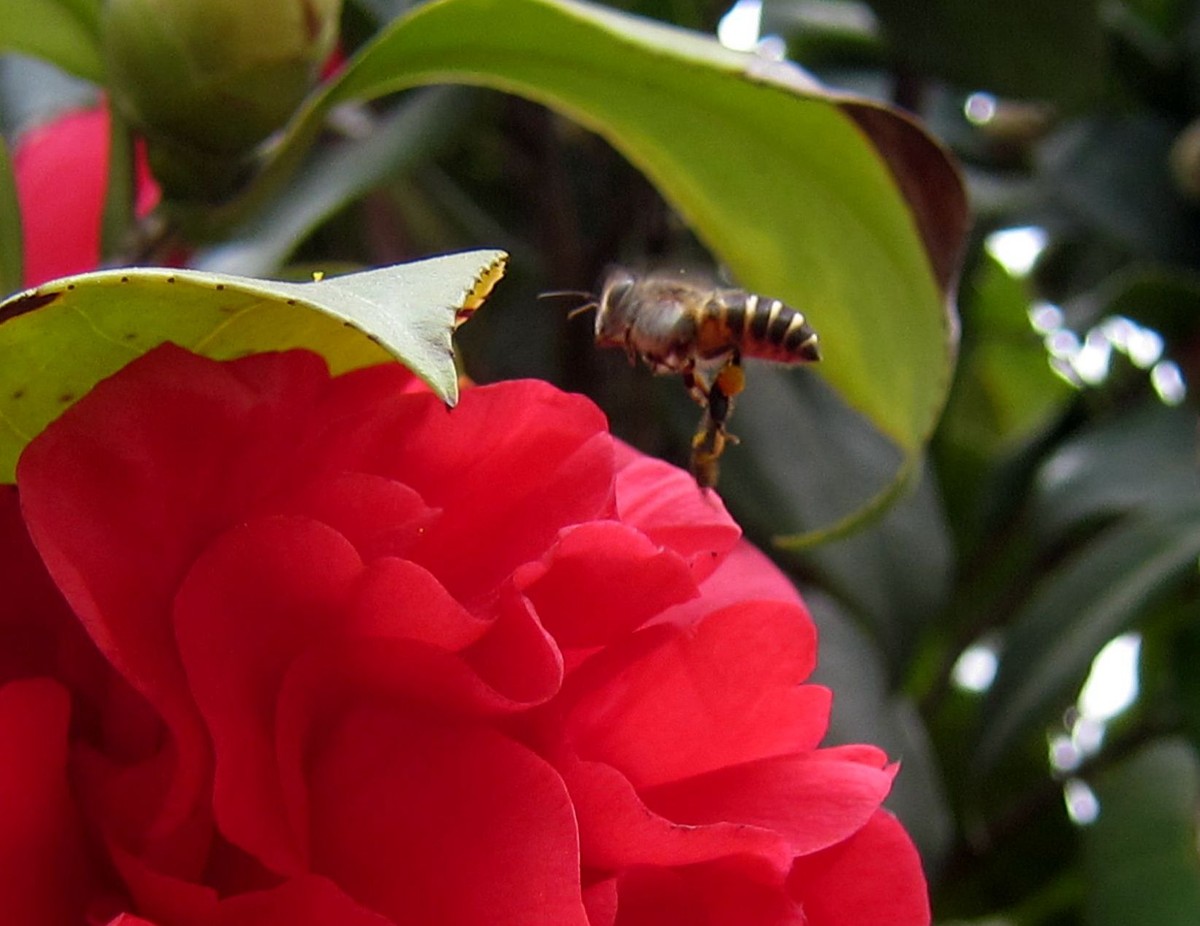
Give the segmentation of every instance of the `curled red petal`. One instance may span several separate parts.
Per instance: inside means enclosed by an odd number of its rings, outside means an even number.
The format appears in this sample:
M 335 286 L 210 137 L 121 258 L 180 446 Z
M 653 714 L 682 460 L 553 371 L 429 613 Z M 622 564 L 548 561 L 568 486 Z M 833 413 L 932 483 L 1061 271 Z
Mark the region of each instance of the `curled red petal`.
M 276 698 L 281 680 L 298 653 L 343 633 L 342 619 L 353 588 L 362 575 L 362 563 L 351 543 L 327 525 L 296 517 L 271 517 L 243 524 L 222 535 L 197 559 L 177 592 L 174 614 L 176 637 L 193 695 L 207 725 L 215 751 L 214 810 L 224 835 L 279 872 L 296 872 L 303 864 L 296 834 L 289 832 L 280 798 L 279 775 L 274 747 Z
M 490 631 L 462 652 L 464 659 L 490 687 L 511 699 L 531 705 L 543 703 L 559 692 L 564 674 L 564 664 L 561 651 L 552 637 L 542 626 L 537 615 L 526 599 L 510 588 L 504 588 L 491 607 L 494 618 Z
M 450 410 L 429 393 L 385 398 L 386 377 L 354 375 L 336 378 L 316 415 L 305 445 L 305 468 L 372 473 L 411 486 L 438 516 L 406 555 L 435 573 L 455 598 L 468 604 L 485 599 L 520 565 L 540 558 L 564 525 L 611 517 L 613 510 L 613 445 L 602 413 L 591 402 L 536 381 L 518 381 L 466 390 L 458 406 Z
M 640 455 L 627 446 L 617 442 L 618 467 L 616 485 L 618 515 L 621 521 L 640 530 L 655 543 L 679 553 L 688 563 L 695 581 L 700 582 L 710 575 L 741 536 L 741 530 L 728 514 L 718 496 L 700 489 L 688 474 L 661 461 Z
M 588 926 L 582 896 L 575 822 L 565 786 L 551 767 L 526 748 L 487 728 L 421 717 L 420 712 L 371 707 L 349 714 L 313 757 L 310 781 L 313 868 L 333 879 L 359 901 L 402 923 L 436 923 L 440 926 Z
M 808 611 L 791 581 L 760 551 L 744 539 L 733 546 L 716 567 L 700 585 L 701 596 L 665 610 L 656 618 L 656 622 L 689 625 L 704 617 L 708 613 L 723 607 L 754 600 L 787 602 Z
M 821 759 L 808 755 L 776 757 L 717 770 L 689 779 L 670 783 L 642 792 L 647 805 L 659 814 L 678 823 L 703 826 L 718 823 L 738 824 L 766 829 L 785 839 L 791 856 L 808 855 L 850 838 L 870 820 L 889 791 L 896 768 L 883 769 L 856 762 Z
M 766 757 L 784 755 L 813 748 L 824 734 L 828 722 L 829 694 L 823 687 L 799 684 L 813 669 L 816 635 L 806 613 L 794 604 L 758 601 L 725 608 L 710 615 L 690 629 L 659 626 L 637 635 L 626 645 L 611 647 L 571 676 L 575 700 L 567 719 L 567 739 L 581 757 L 603 761 L 621 770 L 639 789 Z
M 292 437 L 328 378 L 321 358 L 295 351 L 251 364 L 221 364 L 164 344 L 99 384 L 28 445 L 18 464 L 17 477 L 26 524 L 49 573 L 104 656 L 162 715 L 178 757 L 178 775 L 161 824 L 167 828 L 189 813 L 209 771 L 208 744 L 180 664 L 170 613 L 175 592 L 186 570 L 211 537 L 275 489 L 277 476 L 291 456 Z
M 516 579 L 535 606 L 544 625 L 562 647 L 595 647 L 624 636 L 670 606 L 696 596 L 698 591 L 686 561 L 675 551 L 656 545 L 636 529 L 615 521 L 585 523 L 564 530 L 541 562 L 526 567 Z
M 804 908 L 809 926 L 873 926 L 882 922 L 899 926 L 928 926 L 931 916 L 927 889 L 919 855 L 903 827 L 886 811 L 880 810 L 853 837 L 824 851 L 798 859 L 788 882 L 790 892 Z
M 393 479 L 368 473 L 342 472 L 331 474 L 320 473 L 320 478 L 298 488 L 278 504 L 275 512 L 301 515 L 329 524 L 351 541 L 365 561 L 387 556 L 396 557 L 405 555 L 419 538 L 438 518 L 438 510 L 429 507 L 415 490 Z
M 767 861 L 781 876 L 789 870 L 793 855 L 785 839 L 769 829 L 742 822 L 715 822 L 699 826 L 666 818 L 646 805 L 626 778 L 610 766 L 595 762 L 568 760 L 560 768 L 570 791 L 579 822 L 581 851 L 584 864 L 598 870 L 621 870 L 632 866 L 651 865 L 671 867 L 691 865 L 716 859 L 742 855 L 754 855 Z

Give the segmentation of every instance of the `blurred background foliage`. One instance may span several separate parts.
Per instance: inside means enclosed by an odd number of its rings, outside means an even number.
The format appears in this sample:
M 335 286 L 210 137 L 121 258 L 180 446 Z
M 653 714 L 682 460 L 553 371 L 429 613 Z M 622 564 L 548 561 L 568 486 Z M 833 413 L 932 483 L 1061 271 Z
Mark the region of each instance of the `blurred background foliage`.
M 1197 478 L 1195 395 L 1200 371 L 1200 12 L 1189 0 L 935 0 L 762 0 L 633 0 L 609 5 L 711 35 L 767 58 L 785 54 L 827 84 L 910 110 L 961 160 L 974 221 L 958 287 L 961 340 L 949 399 L 908 491 L 881 516 L 844 537 L 799 551 L 772 546 L 778 533 L 821 524 L 887 484 L 899 465 L 897 448 L 851 413 L 820 377 L 754 366 L 731 427 L 744 441 L 726 456 L 720 494 L 754 540 L 775 552 L 803 589 L 822 631 L 820 680 L 835 688 L 833 739 L 878 742 L 904 763 L 890 804 L 914 834 L 927 864 L 937 921 L 964 924 L 1194 924 L 1200 922 L 1200 598 L 1200 485 Z M 195 267 L 268 275 L 383 264 L 461 248 L 499 245 L 513 254 L 508 277 L 459 339 L 466 372 L 478 382 L 533 375 L 594 397 L 622 437 L 652 454 L 685 463 L 697 413 L 678 384 L 593 349 L 590 323 L 538 293 L 593 288 L 608 264 L 714 266 L 714 257 L 650 182 L 598 136 L 532 102 L 488 89 L 440 86 L 332 110 L 321 142 L 271 197 L 202 235 L 142 228 L 142 238 L 109 249 L 118 260 L 183 252 Z M 97 88 L 30 56 L 0 57 L 0 125 L 9 141 L 52 112 L 94 101 Z M 416 4 L 401 0 L 345 0 L 340 43 L 346 56 Z M 39 52 L 86 77 L 95 64 L 76 48 Z M 722 139 L 753 176 L 759 152 L 736 137 Z M 747 208 L 730 235 L 754 237 L 756 212 Z M 900 363 L 929 361 L 896 342 Z M 821 331 L 821 304 L 801 306 Z M 94 9 L 89 0 L 62 0 L 63 9 Z M 864 255 L 837 256 L 853 272 Z

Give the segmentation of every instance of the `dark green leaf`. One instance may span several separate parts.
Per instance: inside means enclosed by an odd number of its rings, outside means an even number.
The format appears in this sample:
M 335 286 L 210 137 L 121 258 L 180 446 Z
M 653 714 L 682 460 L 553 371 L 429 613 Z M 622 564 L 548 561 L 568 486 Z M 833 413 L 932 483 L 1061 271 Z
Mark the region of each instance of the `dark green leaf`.
M 1142 923 L 1157 926 L 1191 926 L 1200 921 L 1200 857 L 1197 853 L 1197 821 L 1200 810 L 1200 760 L 1192 747 L 1181 740 L 1158 740 L 1096 779 L 1093 786 L 1100 803 L 1100 817 L 1083 833 L 1083 855 L 1087 884 L 1085 909 L 1088 926 L 1128 926 Z
M 1192 504 L 1200 497 L 1200 474 L 1197 470 L 1196 419 L 1193 411 L 1183 407 L 1169 408 L 1155 401 L 1144 405 L 1087 430 L 1064 442 L 1045 460 L 1038 475 L 1034 503 L 1037 528 L 1053 538 L 1082 523 L 1123 513 L 1167 513 Z
M 916 4 L 902 0 L 868 0 L 882 21 L 896 57 L 911 71 L 942 78 L 969 89 L 987 90 L 1002 96 L 1078 103 L 1093 97 L 1100 90 L 1105 68 L 1104 40 L 1096 0 L 1011 0 L 1001 3 L 983 3 L 972 0 L 945 0 Z
M 1069 220 L 1086 227 L 1095 238 L 1118 242 L 1130 255 L 1184 263 L 1194 258 L 1200 223 L 1195 208 L 1180 195 L 1169 170 L 1170 150 L 1181 128 L 1174 120 L 1150 111 L 1142 111 L 1126 116 L 1096 116 L 1068 124 L 1041 147 L 1039 169 L 1047 201 L 1056 205 Z
M 368 137 L 342 142 L 310 159 L 283 193 L 194 263 L 202 269 L 259 276 L 275 271 L 304 237 L 335 212 L 391 176 L 437 149 L 472 114 L 469 93 L 461 88 L 438 87 L 408 97 L 373 124 Z
M 1116 524 L 1041 579 L 1028 603 L 1013 617 L 996 678 L 985 704 L 977 758 L 980 768 L 989 768 L 1022 737 L 1039 728 L 1073 700 L 1097 652 L 1111 639 L 1133 626 L 1146 609 L 1181 581 L 1194 574 L 1200 550 L 1200 499 L 1156 516 L 1131 517 Z

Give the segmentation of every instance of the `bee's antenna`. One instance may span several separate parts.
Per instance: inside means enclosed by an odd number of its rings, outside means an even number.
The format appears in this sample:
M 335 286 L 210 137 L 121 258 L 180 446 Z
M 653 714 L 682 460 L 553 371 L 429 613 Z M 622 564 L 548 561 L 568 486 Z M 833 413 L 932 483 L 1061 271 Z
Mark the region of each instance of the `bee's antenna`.
M 581 314 L 599 308 L 599 303 L 596 296 L 590 292 L 574 290 L 562 290 L 539 293 L 538 299 L 569 296 L 583 298 L 589 301 L 571 310 L 566 317 L 572 319 Z
M 572 319 L 588 311 L 599 309 L 599 304 L 594 298 L 590 301 L 577 307 L 569 312 L 567 316 L 568 319 Z

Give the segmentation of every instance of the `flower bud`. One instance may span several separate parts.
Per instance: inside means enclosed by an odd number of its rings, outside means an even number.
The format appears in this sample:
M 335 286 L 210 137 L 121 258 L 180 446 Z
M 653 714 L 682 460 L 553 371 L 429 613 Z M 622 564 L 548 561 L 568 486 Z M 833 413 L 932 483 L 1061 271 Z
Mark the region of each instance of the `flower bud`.
M 202 195 L 243 169 L 250 151 L 285 123 L 317 80 L 320 67 L 335 45 L 342 0 L 118 0 L 108 0 L 105 7 L 104 40 L 112 99 L 135 129 L 147 137 L 155 170 L 168 189 L 186 187 L 184 195 Z

